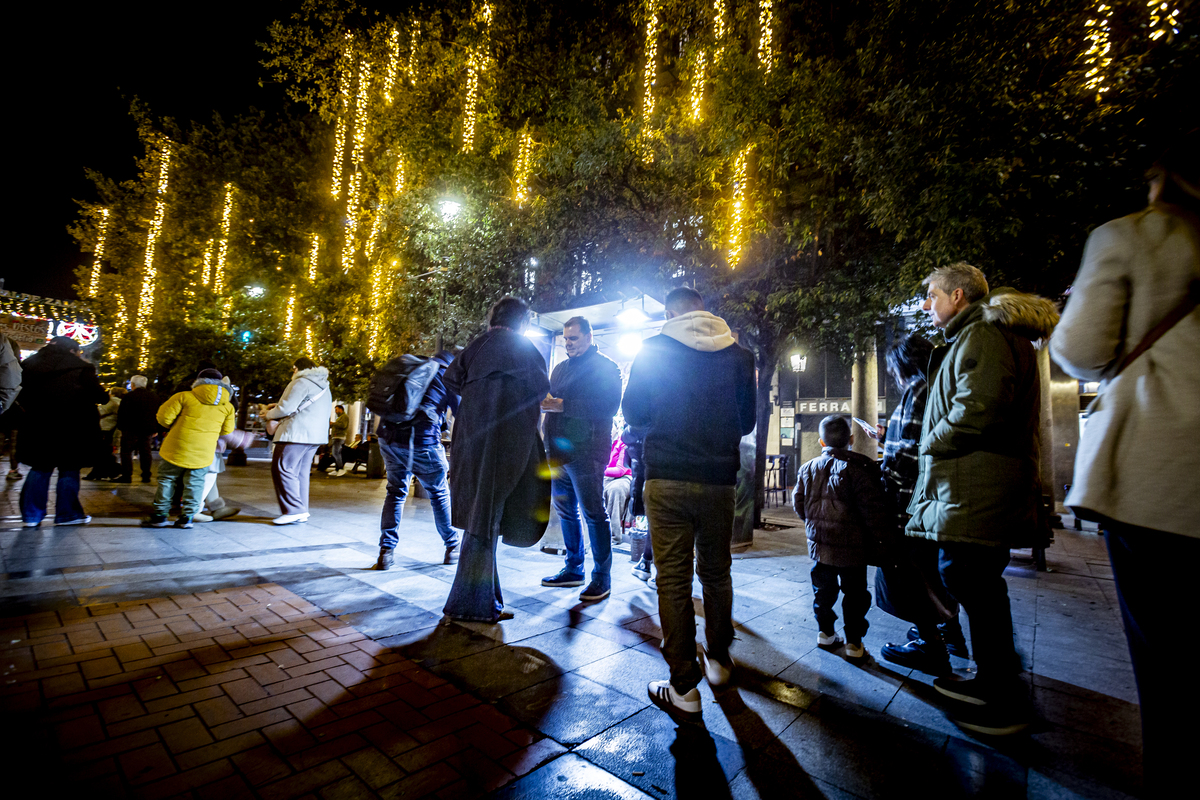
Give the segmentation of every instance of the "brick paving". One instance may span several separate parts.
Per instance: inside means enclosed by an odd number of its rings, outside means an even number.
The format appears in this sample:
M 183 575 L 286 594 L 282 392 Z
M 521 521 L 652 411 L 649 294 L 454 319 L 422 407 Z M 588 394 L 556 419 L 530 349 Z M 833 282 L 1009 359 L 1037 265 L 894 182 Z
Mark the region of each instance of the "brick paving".
M 274 583 L 261 584 L 136 601 L 102 603 L 1 619 L 3 678 L 0 705 L 9 735 L 21 730 L 25 751 L 61 776 L 85 786 L 89 796 L 155 798 L 182 796 L 234 798 L 355 797 L 455 798 L 483 796 L 566 751 L 559 745 Z

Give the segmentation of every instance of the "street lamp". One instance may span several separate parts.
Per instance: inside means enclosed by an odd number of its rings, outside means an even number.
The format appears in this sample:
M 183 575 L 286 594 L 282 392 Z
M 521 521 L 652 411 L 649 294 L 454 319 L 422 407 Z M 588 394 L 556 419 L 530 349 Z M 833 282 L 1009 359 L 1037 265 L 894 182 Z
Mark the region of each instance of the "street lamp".
M 462 203 L 451 199 L 444 199 L 438 202 L 439 211 L 444 222 L 448 223 L 453 221 L 462 210 Z
M 806 371 L 807 361 L 807 356 L 804 356 L 799 353 L 795 353 L 790 356 L 790 362 L 792 371 L 798 373 Z

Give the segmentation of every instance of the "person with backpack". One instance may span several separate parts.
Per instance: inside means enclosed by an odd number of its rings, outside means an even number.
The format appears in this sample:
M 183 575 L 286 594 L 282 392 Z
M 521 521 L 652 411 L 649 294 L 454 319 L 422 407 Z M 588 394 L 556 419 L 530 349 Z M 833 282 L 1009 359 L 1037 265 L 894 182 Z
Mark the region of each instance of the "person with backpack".
M 429 496 L 436 527 L 445 547 L 443 564 L 451 564 L 459 543 L 459 532 L 450 523 L 451 506 L 448 479 L 449 464 L 441 440 L 441 431 L 446 409 L 457 412 L 459 396 L 447 390 L 441 377 L 453 359 L 453 354 L 443 349 L 428 360 L 409 355 L 391 359 L 371 381 L 368 407 L 381 418 L 377 431 L 379 446 L 387 470 L 387 492 L 381 515 L 380 551 L 375 570 L 387 570 L 393 565 L 399 527 L 411 477 L 415 476 Z M 409 398 L 417 399 L 416 408 L 409 408 Z
M 273 434 L 272 477 L 281 515 L 272 521 L 277 525 L 306 522 L 310 515 L 308 509 L 309 485 L 312 460 L 317 448 L 327 441 L 333 403 L 327 369 L 302 356 L 294 361 L 292 378 L 278 403 L 269 405 L 265 415 L 268 421 L 268 433 Z

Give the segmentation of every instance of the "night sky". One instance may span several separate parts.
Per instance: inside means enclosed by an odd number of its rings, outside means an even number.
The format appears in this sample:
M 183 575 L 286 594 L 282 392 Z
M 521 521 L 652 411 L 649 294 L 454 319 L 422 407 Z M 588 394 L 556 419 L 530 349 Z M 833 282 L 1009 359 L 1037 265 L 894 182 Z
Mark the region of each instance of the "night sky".
M 13 90 L 5 118 L 19 205 L 10 209 L 8 237 L 18 245 L 0 270 L 5 289 L 73 300 L 73 268 L 88 259 L 65 230 L 77 214 L 74 199 L 95 200 L 94 189 L 84 175 L 84 167 L 94 168 L 119 181 L 135 176 L 134 160 L 142 151 L 129 110 L 131 98 L 141 97 L 154 115 L 208 121 L 215 109 L 228 118 L 250 107 L 275 108 L 284 104 L 283 90 L 270 84 L 257 43 L 266 39 L 269 21 L 287 16 L 295 3 L 288 0 L 221 0 L 183 5 L 126 0 L 119 3 L 58 4 L 28 1 L 7 13 L 7 74 Z

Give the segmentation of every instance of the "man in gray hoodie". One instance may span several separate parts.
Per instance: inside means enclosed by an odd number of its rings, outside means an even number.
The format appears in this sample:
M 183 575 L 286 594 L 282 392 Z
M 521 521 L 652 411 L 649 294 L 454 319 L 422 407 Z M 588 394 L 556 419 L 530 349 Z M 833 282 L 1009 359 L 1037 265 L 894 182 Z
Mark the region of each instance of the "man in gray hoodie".
M 705 311 L 702 297 L 693 289 L 681 286 L 666 296 L 666 322 L 660 335 L 647 339 L 633 364 L 622 405 L 627 424 L 646 430 L 643 449 L 646 472 L 644 497 L 658 573 L 659 608 L 664 637 L 662 651 L 670 670 L 670 680 L 649 683 L 650 700 L 677 719 L 698 720 L 702 713 L 697 685 L 702 677 L 695 650 L 695 618 L 691 595 L 693 560 L 703 588 L 706 640 L 704 674 L 715 688 L 729 682 L 732 667 L 729 649 L 733 636 L 731 616 L 733 594 L 730 570 L 736 476 L 740 465 L 739 440 L 754 428 L 756 397 L 754 357 L 736 343 L 725 321 Z

